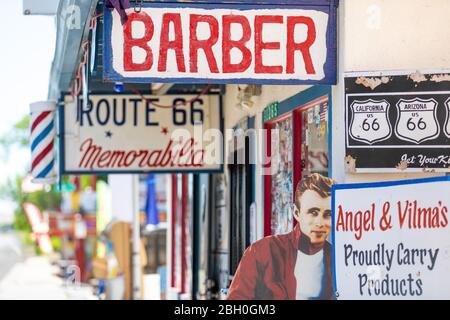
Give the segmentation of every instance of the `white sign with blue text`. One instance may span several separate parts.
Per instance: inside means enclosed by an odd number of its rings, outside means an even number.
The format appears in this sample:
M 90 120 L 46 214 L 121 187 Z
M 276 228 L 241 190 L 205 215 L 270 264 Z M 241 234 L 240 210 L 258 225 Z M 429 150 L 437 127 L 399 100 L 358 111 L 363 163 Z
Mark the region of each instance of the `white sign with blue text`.
M 428 179 L 362 184 L 337 185 L 333 186 L 334 269 L 336 297 L 342 299 L 450 299 L 450 227 L 449 222 L 450 196 L 450 177 L 441 177 Z
M 65 96 L 65 106 L 59 109 L 62 131 L 64 135 L 61 144 L 62 153 L 61 164 L 63 173 L 128 173 L 151 172 L 221 172 L 223 164 L 221 103 L 219 95 L 173 95 L 153 96 L 125 95 L 90 95 L 88 103 L 73 101 L 71 96 Z

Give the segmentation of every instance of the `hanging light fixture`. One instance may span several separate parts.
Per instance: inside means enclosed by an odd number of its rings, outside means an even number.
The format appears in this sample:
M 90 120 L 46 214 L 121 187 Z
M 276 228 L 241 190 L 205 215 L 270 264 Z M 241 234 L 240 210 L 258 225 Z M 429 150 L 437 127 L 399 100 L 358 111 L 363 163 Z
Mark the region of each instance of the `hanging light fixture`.
M 261 85 L 258 85 L 252 84 L 250 85 L 238 85 L 238 94 L 237 99 L 238 101 L 236 107 L 239 109 L 247 111 L 253 108 L 254 104 L 255 103 L 251 100 L 253 96 L 260 96 L 262 91 Z

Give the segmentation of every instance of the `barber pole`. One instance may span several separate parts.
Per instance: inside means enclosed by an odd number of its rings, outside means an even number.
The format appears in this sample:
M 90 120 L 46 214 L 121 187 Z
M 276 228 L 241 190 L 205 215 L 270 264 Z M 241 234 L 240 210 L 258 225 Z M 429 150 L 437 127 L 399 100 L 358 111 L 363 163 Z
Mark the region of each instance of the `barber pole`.
M 56 174 L 54 168 L 55 157 L 54 156 L 54 145 L 55 129 L 54 118 L 56 107 L 55 102 L 45 101 L 43 102 L 37 102 L 30 105 L 31 140 L 32 166 L 31 166 L 33 181 L 35 183 L 54 183 L 56 180 Z

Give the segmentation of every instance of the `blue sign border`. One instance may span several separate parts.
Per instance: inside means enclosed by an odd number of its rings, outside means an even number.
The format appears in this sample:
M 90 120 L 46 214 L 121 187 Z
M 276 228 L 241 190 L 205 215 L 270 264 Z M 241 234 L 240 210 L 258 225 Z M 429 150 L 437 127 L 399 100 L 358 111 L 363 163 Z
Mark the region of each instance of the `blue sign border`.
M 123 171 L 101 170 L 67 170 L 65 166 L 65 126 L 64 119 L 65 121 L 64 103 L 65 97 L 71 95 L 68 93 L 62 93 L 58 105 L 58 116 L 59 128 L 60 128 L 58 136 L 59 140 L 59 174 L 78 175 L 92 174 L 96 175 L 111 174 L 144 174 L 148 173 L 157 174 L 190 174 L 188 173 L 197 174 L 205 173 L 214 174 L 220 174 L 224 173 L 224 152 L 225 144 L 222 143 L 221 155 L 222 162 L 218 169 L 206 170 L 181 169 L 169 170 L 127 170 Z M 206 95 L 218 96 L 219 100 L 219 104 L 220 130 L 224 136 L 224 125 L 223 102 L 223 96 L 218 93 L 211 93 Z M 134 94 L 122 94 L 100 93 L 99 94 L 91 93 L 91 95 L 104 95 L 108 96 L 115 95 L 119 96 L 132 95 Z
M 376 188 L 396 186 L 404 185 L 408 185 L 428 183 L 439 182 L 445 182 L 450 181 L 450 176 L 442 176 L 438 177 L 426 178 L 419 179 L 403 180 L 391 181 L 368 183 L 340 184 L 336 184 L 332 186 L 332 249 L 332 271 L 333 275 L 334 289 L 335 298 L 336 300 L 337 286 L 336 268 L 335 255 L 335 247 L 336 243 L 335 238 L 335 198 L 336 190 L 358 189 L 369 188 Z
M 290 85 L 295 84 L 325 84 L 332 85 L 337 83 L 337 34 L 336 27 L 337 21 L 336 17 L 337 13 L 338 0 L 320 0 L 316 1 L 306 0 L 299 0 L 285 1 L 281 0 L 263 1 L 253 0 L 251 1 L 235 1 L 239 3 L 228 3 L 231 1 L 214 1 L 214 4 L 201 1 L 194 3 L 165 2 L 143 3 L 144 8 L 160 7 L 174 8 L 185 7 L 210 9 L 229 8 L 245 10 L 258 9 L 295 9 L 314 10 L 325 12 L 329 17 L 326 35 L 327 58 L 324 67 L 325 78 L 318 80 L 304 80 L 288 79 L 284 80 L 270 79 L 234 78 L 221 79 L 199 78 L 184 78 L 124 77 L 114 70 L 112 62 L 112 46 L 111 42 L 112 24 L 112 11 L 104 6 L 103 60 L 103 80 L 111 82 L 122 82 L 145 83 L 159 82 L 176 83 L 196 83 L 219 84 L 286 84 Z

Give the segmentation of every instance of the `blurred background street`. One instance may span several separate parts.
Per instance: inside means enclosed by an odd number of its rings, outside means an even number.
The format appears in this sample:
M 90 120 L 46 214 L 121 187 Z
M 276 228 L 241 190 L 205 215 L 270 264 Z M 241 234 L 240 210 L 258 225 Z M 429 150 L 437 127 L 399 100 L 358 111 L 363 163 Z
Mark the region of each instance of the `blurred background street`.
M 96 299 L 90 287 L 82 286 L 75 284 L 70 284 L 58 276 L 58 267 L 51 264 L 51 257 L 47 256 L 36 256 L 31 247 L 24 246 L 18 234 L 14 232 L 6 232 L 4 231 L 0 233 L 0 300 L 15 300 L 19 299 L 32 300 L 70 300 L 74 299 L 79 300 L 85 300 Z
M 15 232 L 9 231 L 2 231 L 0 234 L 0 284 L 5 277 L 12 268 L 19 263 L 24 262 L 24 254 L 21 242 L 18 236 Z

